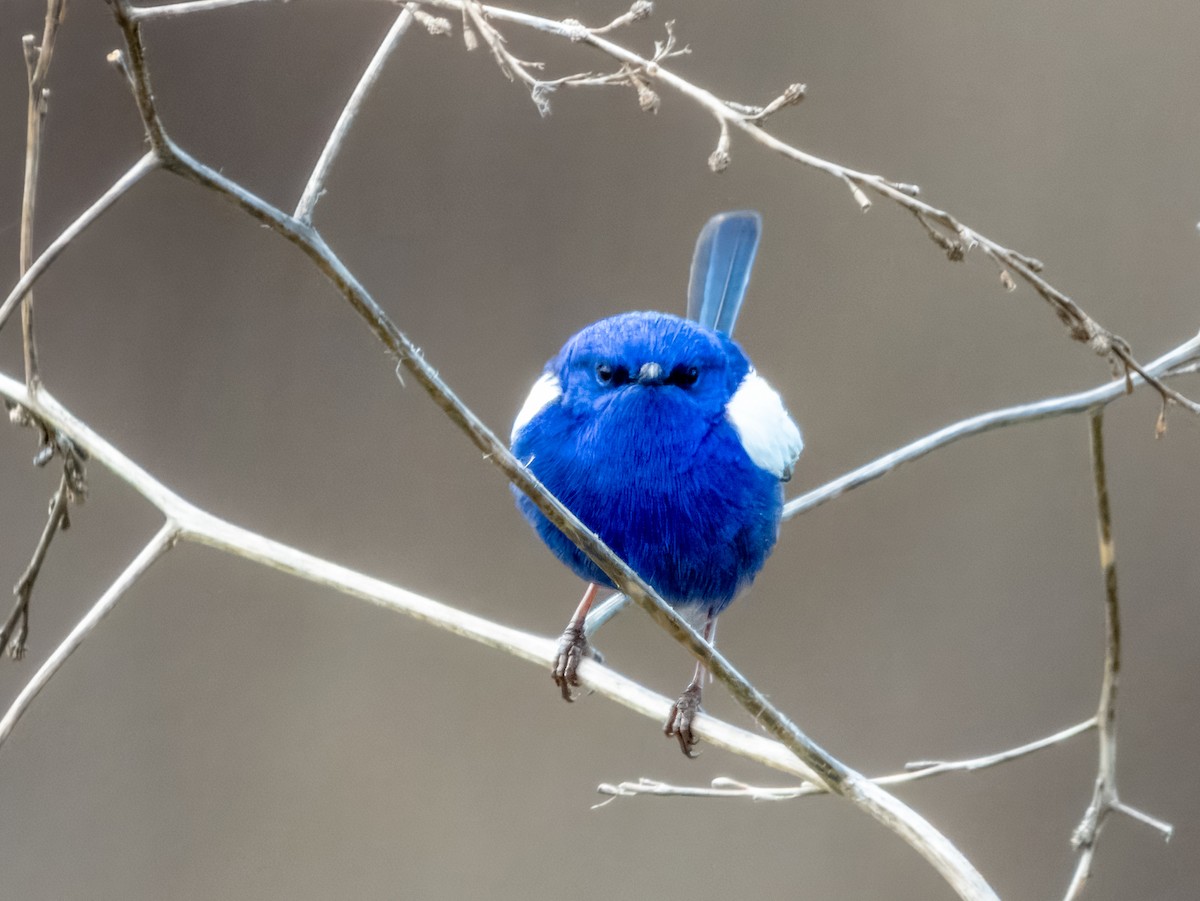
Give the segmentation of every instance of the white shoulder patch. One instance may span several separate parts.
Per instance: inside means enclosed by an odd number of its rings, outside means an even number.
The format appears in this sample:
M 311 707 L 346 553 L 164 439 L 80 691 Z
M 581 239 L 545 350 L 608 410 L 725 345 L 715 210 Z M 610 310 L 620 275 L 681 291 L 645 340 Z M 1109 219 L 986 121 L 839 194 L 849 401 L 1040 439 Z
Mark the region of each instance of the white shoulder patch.
M 528 396 L 516 417 L 513 424 L 510 441 L 515 441 L 518 434 L 541 410 L 561 396 L 562 392 L 561 385 L 557 377 L 552 373 L 544 372 L 534 384 Z
M 785 409 L 779 395 L 751 368 L 726 406 L 726 416 L 736 431 L 747 454 L 754 464 L 784 481 L 790 479 L 794 465 L 803 447 L 800 431 Z

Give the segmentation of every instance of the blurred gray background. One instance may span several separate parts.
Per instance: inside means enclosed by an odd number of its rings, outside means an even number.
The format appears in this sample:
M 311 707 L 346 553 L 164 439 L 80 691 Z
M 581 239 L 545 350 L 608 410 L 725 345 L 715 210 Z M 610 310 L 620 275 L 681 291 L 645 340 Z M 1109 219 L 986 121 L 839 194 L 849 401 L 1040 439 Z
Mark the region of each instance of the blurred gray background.
M 775 785 L 781 777 L 713 749 L 687 762 L 653 724 L 598 698 L 562 704 L 546 672 L 399 616 L 202 548 L 181 547 L 134 589 L 39 699 L 0 754 L 0 870 L 7 898 L 947 898 L 951 892 L 907 846 L 845 803 L 625 799 L 593 812 L 596 784 L 644 776 L 694 785 L 722 775 Z M 332 174 L 315 224 L 460 395 L 503 435 L 542 363 L 582 324 L 623 309 L 681 310 L 693 239 L 707 216 L 726 207 L 761 209 L 767 230 L 738 337 L 802 423 L 809 446 L 790 488 L 796 494 L 963 416 L 1103 383 L 1108 366 L 1072 341 L 1030 289 L 1005 294 L 990 260 L 951 265 L 907 214 L 881 201 L 864 217 L 841 182 L 781 160 L 735 135 L 732 168 L 718 178 L 705 166 L 718 132 L 704 112 L 665 88 L 658 116 L 642 114 L 628 88 L 560 91 L 546 120 L 484 54 L 413 28 L 388 66 Z M 77 414 L 185 497 L 237 523 L 509 625 L 557 635 L 582 588 L 521 523 L 503 481 L 412 382 L 403 389 L 369 331 L 299 253 L 225 202 L 167 173 L 155 173 L 70 248 L 37 289 L 43 369 L 49 388 Z M 1200 202 L 1200 6 L 1195 3 L 661 2 L 654 19 L 616 37 L 645 52 L 670 18 L 694 52 L 674 67 L 726 98 L 762 103 L 801 80 L 809 99 L 772 119 L 771 131 L 814 153 L 921 186 L 925 197 L 992 237 L 1045 260 L 1049 277 L 1148 360 L 1196 333 Z M 880 774 L 915 758 L 972 756 L 1022 743 L 1086 718 L 1096 705 L 1102 656 L 1102 593 L 1085 418 L 1068 418 L 990 434 L 948 448 L 786 525 L 778 549 L 751 592 L 722 617 L 722 649 L 814 738 L 858 770 Z M 1142 392 L 1111 407 L 1106 422 L 1125 635 L 1119 762 L 1121 798 L 1177 825 L 1173 842 L 1120 817 L 1105 828 L 1089 899 L 1191 899 L 1200 876 L 1200 620 L 1197 518 L 1200 423 L 1176 410 L 1165 439 L 1154 440 L 1155 397 Z M 311 2 L 247 7 L 146 26 L 152 72 L 166 127 L 191 153 L 290 210 L 343 102 L 396 12 L 391 4 Z M 1067 839 L 1091 796 L 1096 742 L 1092 735 L 999 769 L 908 786 L 900 794 L 950 835 L 1006 899 L 1060 897 L 1075 861 Z M 37 230 L 42 246 L 142 153 L 142 130 L 126 87 L 103 60 L 121 40 L 104 3 L 72 1 L 53 64 Z M 29 657 L 0 665 L 5 704 L 158 525 L 156 513 L 105 470 L 91 467 L 91 497 L 54 545 L 34 598 Z M 15 280 L 26 94 L 19 36 L 42 28 L 41 0 L 3 0 L 0 24 L 0 277 Z M 16 581 L 36 541 L 57 473 L 31 469 L 32 434 L 0 429 L 0 584 Z M 614 666 L 671 695 L 686 683 L 692 662 L 636 610 L 609 626 L 598 642 Z M 610 65 L 586 49 L 507 27 L 512 51 L 559 74 Z M 620 4 L 530 0 L 523 9 L 600 24 L 622 11 Z M 20 373 L 19 329 L 0 333 L 3 371 Z M 717 688 L 708 708 L 749 726 Z

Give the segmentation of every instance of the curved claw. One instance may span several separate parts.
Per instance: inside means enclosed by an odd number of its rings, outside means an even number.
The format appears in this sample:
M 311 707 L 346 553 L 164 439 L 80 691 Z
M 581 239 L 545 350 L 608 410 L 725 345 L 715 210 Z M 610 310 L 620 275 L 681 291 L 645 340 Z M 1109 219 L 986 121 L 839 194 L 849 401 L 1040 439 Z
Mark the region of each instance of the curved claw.
M 700 739 L 692 732 L 692 724 L 696 714 L 700 711 L 701 689 L 699 682 L 693 681 L 687 687 L 672 708 L 663 732 L 669 737 L 676 737 L 684 755 L 693 759 L 699 756 L 694 750 Z
M 553 680 L 560 689 L 564 700 L 572 702 L 571 688 L 580 684 L 577 671 L 580 663 L 584 656 L 595 656 L 588 644 L 582 626 L 571 623 L 564 631 L 559 643 L 552 673 Z

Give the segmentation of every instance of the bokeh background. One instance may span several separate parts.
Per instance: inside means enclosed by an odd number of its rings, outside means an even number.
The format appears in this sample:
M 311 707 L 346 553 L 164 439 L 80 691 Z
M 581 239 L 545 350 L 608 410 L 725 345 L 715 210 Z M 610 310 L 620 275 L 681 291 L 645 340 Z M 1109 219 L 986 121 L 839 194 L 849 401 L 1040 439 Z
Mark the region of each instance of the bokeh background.
M 942 898 L 951 892 L 907 846 L 846 804 L 825 798 L 780 804 L 636 798 L 592 811 L 597 783 L 644 776 L 693 785 L 721 775 L 776 785 L 779 776 L 713 749 L 688 762 L 654 725 L 596 697 L 566 706 L 543 671 L 400 616 L 199 547 L 180 547 L 151 572 L 65 667 L 0 752 L 0 872 L 9 898 Z M 389 64 L 334 169 L 315 224 L 468 404 L 503 434 L 543 361 L 585 322 L 625 309 L 681 310 L 694 235 L 709 214 L 725 208 L 760 208 L 767 228 L 739 338 L 803 424 L 808 446 L 790 490 L 797 494 L 936 428 L 977 412 L 1090 387 L 1109 377 L 1107 364 L 1073 342 L 1031 290 L 1005 293 L 989 260 L 949 264 L 907 213 L 881 202 L 863 216 L 842 184 L 734 137 L 732 168 L 716 177 L 705 166 L 718 131 L 697 106 L 664 89 L 658 115 L 642 114 L 628 88 L 560 91 L 546 120 L 483 52 L 412 29 Z M 299 253 L 225 202 L 165 173 L 155 173 L 71 247 L 37 289 L 44 378 L 71 409 L 185 497 L 239 524 L 515 627 L 557 635 L 582 587 L 526 530 L 501 479 L 412 382 L 404 389 L 369 331 Z M 1161 3 L 659 1 L 654 19 L 617 36 L 645 52 L 670 18 L 694 52 L 672 65 L 724 97 L 758 103 L 803 80 L 809 99 L 772 119 L 771 131 L 814 153 L 910 183 L 984 233 L 1045 260 L 1049 277 L 1150 360 L 1198 329 L 1200 4 Z M 722 649 L 821 744 L 862 772 L 891 772 L 913 758 L 972 756 L 1022 743 L 1086 718 L 1096 705 L 1102 656 L 1102 595 L 1085 418 L 1067 418 L 989 434 L 946 449 L 786 525 L 777 552 L 751 591 L 722 618 Z M 1177 411 L 1155 441 L 1156 398 L 1146 391 L 1111 406 L 1106 422 L 1125 633 L 1119 763 L 1121 798 L 1177 825 L 1173 842 L 1124 818 L 1108 822 L 1088 898 L 1185 899 L 1200 882 L 1200 556 L 1197 552 L 1200 423 Z M 310 2 L 245 7 L 146 26 L 154 82 L 165 124 L 185 149 L 290 210 L 341 106 L 396 12 L 390 3 Z M 908 786 L 900 794 L 954 839 L 1006 899 L 1060 897 L 1075 861 L 1068 840 L 1090 797 L 1097 748 L 1091 735 L 999 769 Z M 142 132 L 126 87 L 103 59 L 121 40 L 104 4 L 73 0 L 54 60 L 37 224 L 41 247 L 143 152 Z M 0 666 L 5 704 L 158 525 L 156 513 L 110 474 L 93 465 L 90 498 L 54 545 L 34 598 L 29 657 Z M 5 0 L 0 13 L 0 265 L 3 285 L 15 280 L 26 98 L 20 35 L 42 30 L 39 0 Z M 0 583 L 14 583 L 33 549 L 57 473 L 31 469 L 32 434 L 0 429 Z M 635 610 L 600 636 L 611 664 L 670 695 L 687 681 L 691 660 Z M 586 49 L 507 27 L 511 49 L 559 74 L 610 65 Z M 529 0 L 522 9 L 597 23 L 621 13 L 619 4 Z M 0 334 L 3 371 L 20 373 L 18 328 Z M 708 708 L 744 725 L 747 719 L 715 688 Z

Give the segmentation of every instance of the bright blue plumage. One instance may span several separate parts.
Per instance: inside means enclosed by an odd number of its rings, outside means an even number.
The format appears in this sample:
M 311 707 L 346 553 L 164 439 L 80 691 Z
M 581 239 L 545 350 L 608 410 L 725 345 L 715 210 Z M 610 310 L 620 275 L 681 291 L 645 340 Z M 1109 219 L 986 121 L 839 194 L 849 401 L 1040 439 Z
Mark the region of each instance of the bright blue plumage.
M 713 217 L 699 235 L 689 284 L 688 311 L 694 322 L 660 312 L 627 313 L 599 321 L 578 332 L 547 365 L 514 423 L 512 450 L 554 494 L 675 607 L 703 626 L 705 638 L 713 638 L 716 616 L 754 579 L 775 544 L 782 504 L 782 488 L 802 447 L 799 433 L 776 394 L 756 373 L 741 348 L 730 338 L 744 297 L 761 232 L 761 217 L 755 212 L 732 212 Z M 548 521 L 524 495 L 517 493 L 518 507 L 553 553 L 585 581 L 611 587 L 609 579 Z M 590 587 L 563 636 L 554 676 L 568 701 L 580 658 L 588 652 L 582 623 L 595 595 Z M 690 724 L 699 707 L 701 674 L 699 669 L 665 727 L 689 756 L 695 743 Z
M 603 320 L 579 332 L 546 367 L 562 385 L 562 398 L 545 406 L 517 435 L 512 449 L 551 491 L 674 606 L 699 606 L 707 613 L 718 614 L 755 575 L 775 543 L 782 500 L 780 478 L 754 465 L 725 414 L 725 406 L 750 368 L 748 359 L 732 340 L 681 318 L 657 313 L 629 313 Z M 520 494 L 518 506 L 556 556 L 585 580 L 612 587 L 607 577 Z M 638 380 L 637 372 L 648 363 L 658 363 L 663 377 Z M 611 367 L 614 375 L 604 384 L 597 375 L 598 367 Z M 694 384 L 683 385 L 692 369 L 697 371 Z

